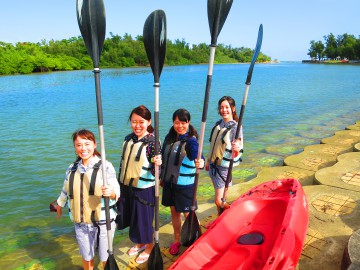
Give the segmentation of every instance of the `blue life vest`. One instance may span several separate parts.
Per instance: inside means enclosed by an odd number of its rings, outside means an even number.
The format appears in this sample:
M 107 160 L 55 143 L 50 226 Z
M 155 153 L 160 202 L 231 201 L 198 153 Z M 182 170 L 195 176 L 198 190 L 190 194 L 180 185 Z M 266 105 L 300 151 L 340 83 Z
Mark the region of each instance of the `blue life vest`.
M 161 179 L 166 183 L 170 183 L 178 185 L 189 185 L 194 184 L 196 171 L 195 162 L 194 160 L 192 161 L 187 157 L 185 149 L 187 139 L 183 139 L 174 143 L 170 143 L 165 140 L 163 149 L 161 173 Z

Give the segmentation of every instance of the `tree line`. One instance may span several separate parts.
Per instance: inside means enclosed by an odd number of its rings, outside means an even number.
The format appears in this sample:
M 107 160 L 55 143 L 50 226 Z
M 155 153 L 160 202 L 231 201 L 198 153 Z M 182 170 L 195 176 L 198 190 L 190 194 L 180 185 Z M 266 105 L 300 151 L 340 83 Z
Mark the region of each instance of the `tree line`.
M 325 42 L 312 40 L 310 42 L 310 48 L 308 52 L 309 56 L 318 60 L 325 59 L 335 59 L 339 58 L 341 59 L 356 60 L 360 60 L 360 35 L 358 39 L 354 35 L 350 35 L 346 33 L 342 35 L 335 36 L 335 35 L 331 33 L 328 35 L 323 37 Z
M 0 75 L 21 74 L 27 74 L 35 72 L 64 71 L 86 69 L 93 69 L 92 58 L 88 55 L 82 36 L 57 41 L 53 40 L 48 41 L 44 40 L 38 43 L 24 42 L 18 42 L 14 45 L 10 43 L 0 42 Z M 149 65 L 143 42 L 143 37 L 139 35 L 134 38 L 128 34 L 122 36 L 116 35 L 110 32 L 110 37 L 106 38 L 104 42 L 104 47 L 101 55 L 100 64 L 102 68 L 115 68 L 124 67 L 145 66 Z M 176 65 L 199 64 L 208 62 L 210 49 L 208 45 L 204 43 L 190 45 L 183 39 L 177 39 L 174 41 L 167 40 L 167 49 L 165 63 L 167 65 Z M 253 53 L 252 49 L 242 47 L 240 48 L 234 48 L 228 45 L 218 44 L 216 52 L 215 63 L 240 63 L 251 62 Z M 260 53 L 258 60 L 260 62 L 265 62 L 272 61 L 270 57 Z

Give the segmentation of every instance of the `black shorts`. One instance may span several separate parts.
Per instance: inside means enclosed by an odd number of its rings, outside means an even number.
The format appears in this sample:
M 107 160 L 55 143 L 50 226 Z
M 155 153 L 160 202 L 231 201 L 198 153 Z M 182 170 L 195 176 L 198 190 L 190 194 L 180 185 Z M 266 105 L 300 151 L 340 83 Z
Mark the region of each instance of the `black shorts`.
M 175 210 L 180 213 L 183 212 L 190 212 L 192 204 L 193 204 L 193 200 L 194 184 L 190 185 L 184 186 L 167 183 L 164 183 L 162 197 L 162 205 L 167 206 L 175 206 Z M 197 208 L 197 202 L 195 202 L 195 211 Z

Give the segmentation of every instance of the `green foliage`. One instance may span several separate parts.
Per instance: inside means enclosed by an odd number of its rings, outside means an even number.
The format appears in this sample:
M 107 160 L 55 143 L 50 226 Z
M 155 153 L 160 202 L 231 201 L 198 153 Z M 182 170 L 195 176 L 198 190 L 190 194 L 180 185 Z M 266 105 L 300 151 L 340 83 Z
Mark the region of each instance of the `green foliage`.
M 311 57 L 317 58 L 319 61 L 323 58 L 331 59 L 335 59 L 339 58 L 341 59 L 356 60 L 360 60 L 360 38 L 356 38 L 354 35 L 350 35 L 346 33 L 342 35 L 338 35 L 336 38 L 331 32 L 329 35 L 323 37 L 324 39 L 324 43 L 321 41 L 313 41 L 315 40 L 310 41 L 310 48 L 308 54 Z
M 81 36 L 58 41 L 52 40 L 48 41 L 44 40 L 38 43 L 23 42 L 19 42 L 14 45 L 0 41 L 0 64 L 2 68 L 0 71 L 0 75 L 19 74 L 25 74 L 36 72 L 64 71 L 68 70 L 91 69 L 93 66 L 92 60 L 88 53 Z M 126 34 L 122 37 L 114 34 L 110 32 L 110 37 L 105 39 L 100 64 L 103 67 L 122 67 L 145 66 L 149 65 L 144 47 L 142 35 L 134 38 L 130 35 Z M 183 65 L 207 63 L 209 59 L 209 54 L 210 48 L 204 43 L 190 45 L 183 39 L 181 40 L 177 39 L 174 41 L 167 40 L 166 65 Z M 250 62 L 253 54 L 253 50 L 246 48 L 234 48 L 219 43 L 215 57 L 215 63 L 239 63 Z M 258 60 L 260 62 L 265 62 L 272 61 L 270 57 L 260 53 Z

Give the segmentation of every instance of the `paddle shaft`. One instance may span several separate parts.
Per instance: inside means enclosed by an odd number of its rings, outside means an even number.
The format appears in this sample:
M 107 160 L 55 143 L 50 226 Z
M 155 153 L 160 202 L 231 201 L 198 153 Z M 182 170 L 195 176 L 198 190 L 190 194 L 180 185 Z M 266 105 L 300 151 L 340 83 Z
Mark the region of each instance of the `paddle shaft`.
M 212 78 L 214 59 L 215 57 L 216 45 L 211 45 L 210 48 L 210 53 L 208 71 L 207 77 L 205 94 L 204 99 L 202 115 L 202 121 L 199 139 L 199 145 L 197 157 L 197 160 L 200 160 L 202 157 L 202 151 L 204 139 L 206 123 L 208 107 Z M 196 196 L 198 184 L 200 169 L 198 168 L 197 167 L 196 171 L 194 183 L 193 198 L 191 209 L 193 211 L 195 210 L 196 200 Z
M 98 125 L 100 141 L 100 150 L 102 167 L 102 171 L 103 185 L 107 188 L 107 177 L 106 154 L 105 147 L 104 130 L 103 123 L 102 102 L 101 98 L 100 79 L 100 68 L 94 68 L 95 85 L 96 93 L 97 114 L 98 120 Z M 113 244 L 112 243 L 110 216 L 109 197 L 104 197 L 105 206 L 106 224 L 108 240 L 108 244 L 109 254 L 113 254 L 112 249 Z
M 104 1 L 90 0 L 89 1 L 79 2 L 77 7 L 78 15 L 78 23 L 87 48 L 93 62 L 94 70 L 95 87 L 97 111 L 98 125 L 100 141 L 100 149 L 102 168 L 103 185 L 107 188 L 107 172 L 105 148 L 102 105 L 101 95 L 99 62 L 102 46 L 105 36 L 105 10 L 103 2 Z M 111 231 L 110 216 L 109 197 L 104 197 L 105 206 L 105 210 L 109 255 L 113 255 L 112 248 L 112 242 Z
M 237 139 L 239 138 L 240 130 L 242 125 L 242 121 L 245 109 L 250 84 L 246 84 L 246 88 L 242 104 L 240 113 L 239 120 L 237 126 L 235 135 L 235 139 Z M 232 170 L 234 161 L 233 158 L 232 158 L 229 163 L 228 173 L 227 176 L 225 184 L 225 186 L 222 199 L 221 201 L 221 205 L 220 212 L 222 212 L 226 202 L 226 195 L 232 176 Z
M 159 81 L 165 58 L 166 50 L 166 16 L 164 10 L 156 10 L 147 17 L 144 25 L 143 34 L 144 47 L 153 73 L 154 81 L 154 91 L 155 103 L 154 116 L 155 126 L 154 130 L 155 136 L 155 156 L 160 154 L 159 122 L 159 90 L 160 86 Z M 163 262 L 159 245 L 159 183 L 160 171 L 159 166 L 155 164 L 155 228 L 154 237 L 155 243 L 148 260 L 148 270 L 163 270 Z
M 235 139 L 238 139 L 241 127 L 246 104 L 252 76 L 254 66 L 261 49 L 263 33 L 263 28 L 262 23 L 259 27 L 257 41 L 252 60 L 248 70 L 247 78 L 245 83 L 246 85 L 245 91 L 242 104 L 238 123 L 235 135 Z M 222 199 L 221 200 L 220 214 L 222 213 L 226 202 L 226 195 L 228 188 L 230 182 L 232 177 L 233 159 L 231 159 L 229 165 L 228 172 L 225 184 L 225 186 Z
M 159 155 L 160 153 L 159 136 L 159 90 L 160 86 L 158 77 L 154 79 L 157 80 L 154 85 L 155 105 L 154 115 L 155 125 L 155 155 Z M 156 165 L 155 168 L 155 242 L 158 243 L 159 241 L 159 166 Z

